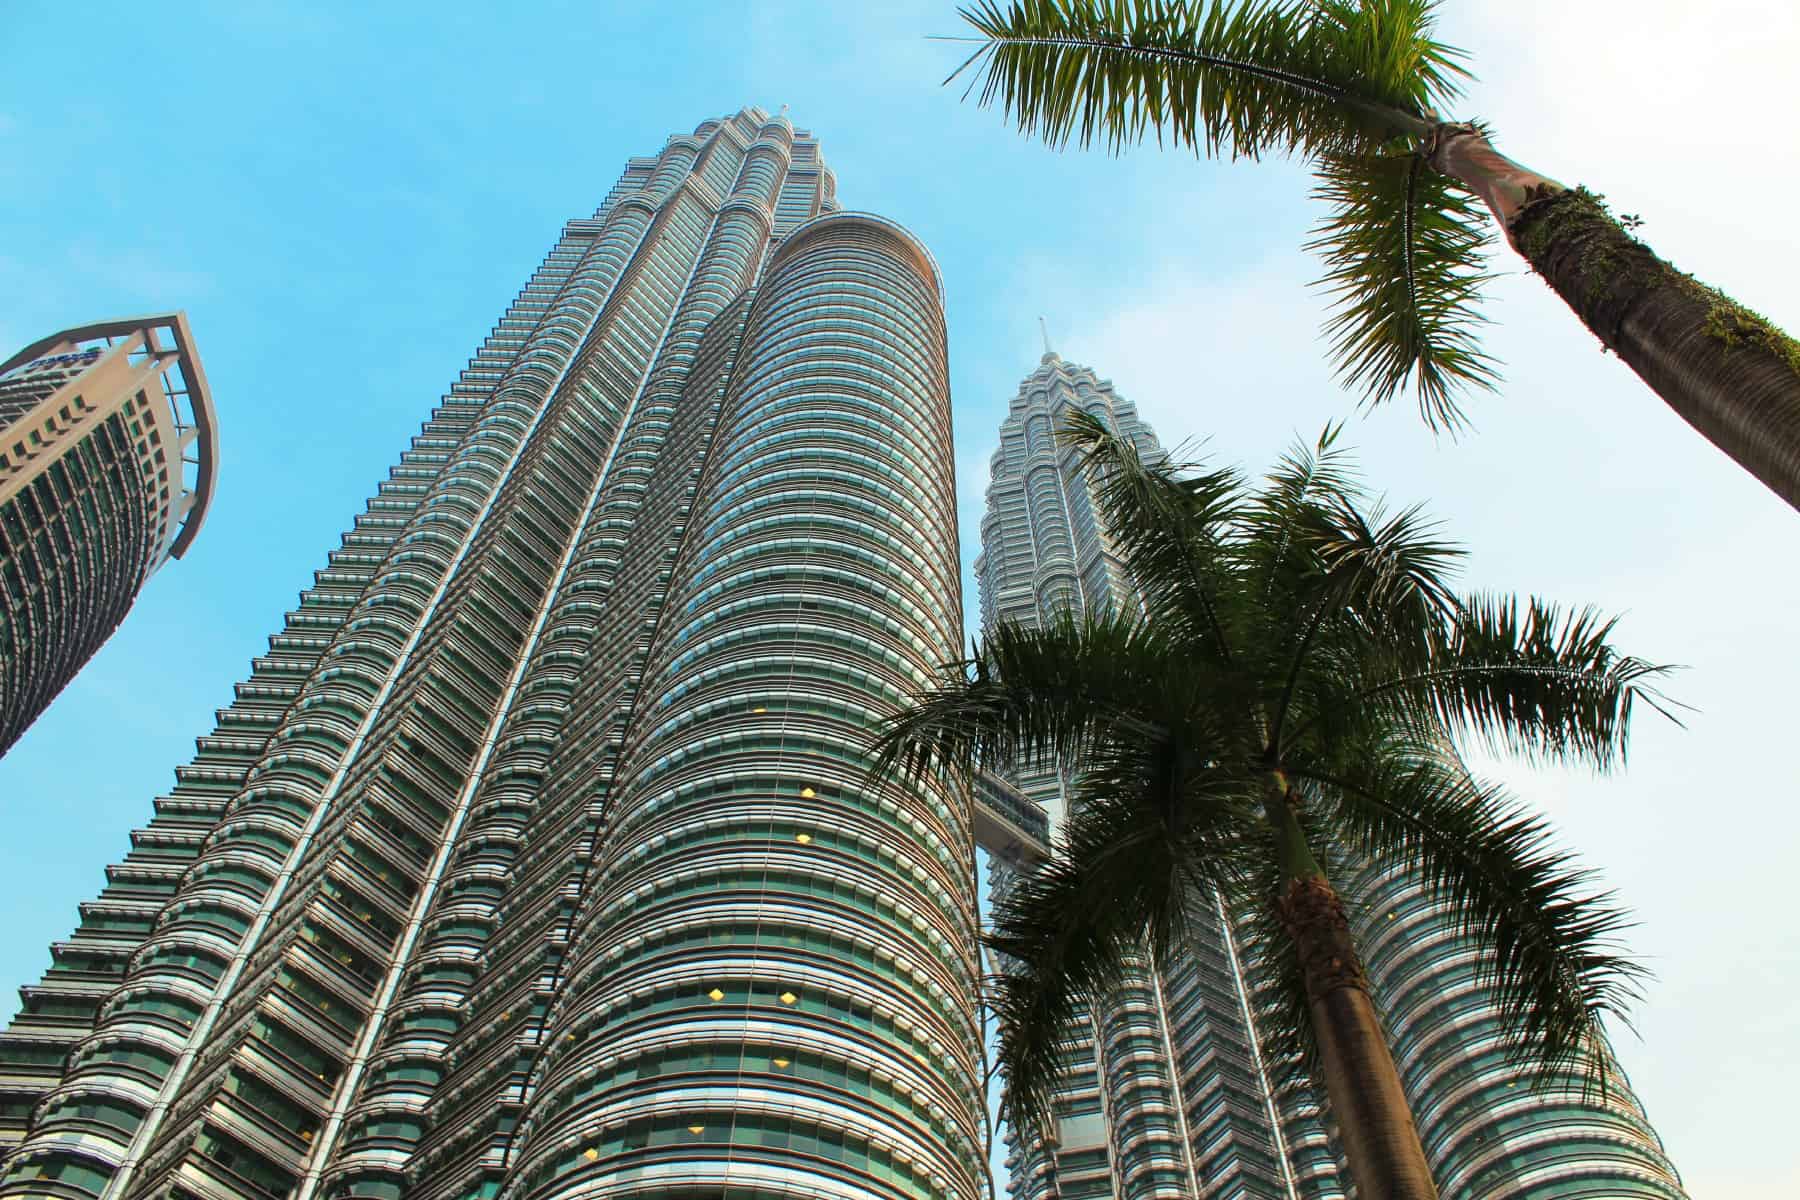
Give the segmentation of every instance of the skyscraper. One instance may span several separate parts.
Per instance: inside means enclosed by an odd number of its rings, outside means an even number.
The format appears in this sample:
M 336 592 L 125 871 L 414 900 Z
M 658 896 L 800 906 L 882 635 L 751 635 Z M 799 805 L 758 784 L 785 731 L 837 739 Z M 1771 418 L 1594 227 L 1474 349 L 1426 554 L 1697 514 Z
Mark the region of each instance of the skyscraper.
M 1264 1060 L 1257 1031 L 1257 948 L 1222 905 L 1198 925 L 1188 952 L 1157 968 L 1142 962 L 1086 1014 L 1072 1041 L 1050 1145 L 1009 1130 L 1010 1191 L 1019 1200 L 1198 1196 L 1266 1200 L 1333 1200 L 1350 1192 L 1321 1097 L 1308 1083 Z M 1538 1087 L 1504 1056 L 1492 994 L 1475 977 L 1476 952 L 1422 887 L 1403 873 L 1366 870 L 1345 889 L 1363 901 L 1352 917 L 1426 1151 L 1445 1200 L 1544 1200 L 1577 1196 L 1681 1199 L 1680 1182 L 1635 1097 L 1625 1087 L 1597 1096 L 1572 1072 Z M 1073 452 L 1057 444 L 1053 432 L 1072 408 L 1094 413 L 1151 459 L 1162 453 L 1155 436 L 1109 382 L 1047 350 L 1037 370 L 1024 381 L 1001 426 L 976 564 L 983 626 L 1003 620 L 1037 622 L 1061 611 L 1130 611 L 1138 602 Z M 1026 772 L 1017 779 L 1022 791 L 1061 820 L 1065 782 L 1053 772 Z M 994 871 L 999 889 L 1020 866 L 1004 863 Z
M 217 434 L 211 399 L 184 313 L 97 323 L 51 334 L 0 363 L 0 755 L 6 752 L 117 628 L 151 574 L 190 547 L 206 514 L 216 470 Z
M 882 218 L 840 211 L 815 139 L 752 107 L 631 162 L 593 218 L 573 220 L 315 579 L 144 830 L 0 1041 L 0 1144 L 18 1145 L 0 1176 L 0 1196 L 225 1197 L 861 1197 L 975 1199 L 983 1156 L 971 796 L 940 779 L 868 781 L 867 731 L 960 646 L 960 602 L 942 300 L 936 266 L 916 239 Z

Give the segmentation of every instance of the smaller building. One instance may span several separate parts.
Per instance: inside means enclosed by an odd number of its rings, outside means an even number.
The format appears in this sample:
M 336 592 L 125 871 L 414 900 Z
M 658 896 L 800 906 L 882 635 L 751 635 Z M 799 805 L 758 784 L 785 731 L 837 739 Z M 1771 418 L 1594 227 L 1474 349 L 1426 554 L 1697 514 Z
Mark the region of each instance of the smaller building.
M 192 545 L 209 502 L 216 472 L 217 440 L 213 407 L 185 314 L 174 313 L 103 322 L 58 332 L 0 362 L 0 755 L 6 752 L 117 628 L 149 575 Z

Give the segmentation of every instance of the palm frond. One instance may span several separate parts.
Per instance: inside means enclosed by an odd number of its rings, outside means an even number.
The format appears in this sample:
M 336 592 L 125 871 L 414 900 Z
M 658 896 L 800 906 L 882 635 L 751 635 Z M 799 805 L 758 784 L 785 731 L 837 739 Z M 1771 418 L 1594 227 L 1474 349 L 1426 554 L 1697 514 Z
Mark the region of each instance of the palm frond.
M 1107 740 L 1128 737 L 1147 741 L 1168 736 L 1156 703 L 1168 695 L 1179 647 L 1131 613 L 1078 618 L 1067 614 L 1040 629 L 1004 622 L 975 644 L 971 658 L 945 665 L 935 686 L 915 696 L 913 705 L 884 721 L 873 738 L 877 775 L 897 768 L 921 773 L 935 766 L 965 772 L 981 765 L 1053 764 L 1071 770 Z
M 960 12 L 983 42 L 950 78 L 972 71 L 984 107 L 998 103 L 1027 135 L 1041 135 L 1051 146 L 1103 144 L 1114 152 L 1152 136 L 1209 156 L 1258 157 L 1273 150 L 1302 154 L 1318 171 L 1317 193 L 1336 210 L 1316 231 L 1311 247 L 1322 254 L 1335 310 L 1326 327 L 1341 378 L 1379 404 L 1411 384 L 1428 425 L 1453 431 L 1462 425 L 1457 393 L 1496 384 L 1496 367 L 1479 342 L 1485 224 L 1478 201 L 1428 165 L 1424 152 L 1441 106 L 1456 98 L 1467 75 L 1461 52 L 1434 38 L 1439 0 L 982 0 Z
M 1192 899 L 1230 885 L 1246 871 L 1255 816 L 1232 775 L 1218 767 L 1217 757 L 1170 745 L 1112 744 L 1097 752 L 1073 802 L 1065 836 L 1052 862 L 1017 881 L 995 901 L 987 943 L 1005 963 L 992 988 L 999 1031 L 999 1065 L 1007 1084 L 1008 1108 L 1015 1123 L 1032 1128 L 1049 1114 L 1072 1017 L 1117 979 L 1121 965 L 1145 951 L 1160 957 L 1185 944 Z
M 1326 47 L 1332 78 L 1354 82 L 1357 94 L 1367 101 L 1428 115 L 1461 95 L 1468 73 L 1463 52 L 1433 37 L 1440 0 L 1315 0 L 1313 18 L 1315 39 Z
M 1233 467 L 1183 475 L 1168 462 L 1146 463 L 1133 443 L 1116 435 L 1098 416 L 1072 409 L 1058 432 L 1059 440 L 1082 450 L 1084 471 L 1093 488 L 1105 529 L 1142 594 L 1150 619 L 1169 632 L 1185 631 L 1196 653 L 1215 663 L 1229 662 L 1231 634 L 1222 606 L 1227 604 L 1237 576 L 1231 560 L 1230 519 L 1242 503 L 1242 476 Z
M 1394 69 L 1419 32 L 1292 0 L 1011 0 L 984 0 L 960 11 L 986 42 L 959 71 L 976 68 L 982 105 L 999 104 L 1027 135 L 1040 135 L 1051 145 L 1103 143 L 1113 151 L 1152 135 L 1206 154 L 1256 157 L 1270 150 L 1339 151 L 1426 128 L 1413 93 L 1420 78 L 1434 97 L 1455 72 L 1450 53 L 1428 52 L 1431 69 L 1406 80 Z M 1351 73 L 1358 67 L 1383 67 L 1381 78 L 1360 78 Z M 1364 50 L 1354 62 L 1341 54 L 1347 44 Z M 1384 51 L 1375 42 L 1380 35 L 1399 38 Z M 1405 4 L 1380 4 L 1396 18 Z
M 1317 226 L 1307 247 L 1322 256 L 1326 270 L 1320 282 L 1334 300 L 1325 329 L 1343 383 L 1364 393 L 1367 404 L 1386 403 L 1411 383 L 1426 423 L 1435 430 L 1457 430 L 1464 421 L 1455 395 L 1470 388 L 1492 389 L 1499 379 L 1494 359 L 1481 348 L 1481 293 L 1491 275 L 1484 270 L 1483 252 L 1488 236 L 1480 202 L 1427 165 L 1421 154 L 1403 147 L 1374 152 L 1322 155 L 1317 158 L 1315 195 L 1332 206 L 1334 214 Z
M 1409 506 L 1389 515 L 1379 503 L 1367 511 L 1345 498 L 1330 505 L 1335 528 L 1317 530 L 1318 538 L 1312 549 L 1349 619 L 1354 620 L 1365 634 L 1383 640 L 1421 635 L 1430 619 L 1444 616 L 1457 609 L 1450 583 L 1450 573 L 1465 553 L 1460 547 L 1439 537 L 1440 523 L 1426 515 L 1422 505 Z
M 1348 452 L 1336 446 L 1342 424 L 1328 424 L 1311 445 L 1298 440 L 1289 446 L 1239 515 L 1243 536 L 1244 567 L 1261 606 L 1272 611 L 1312 592 L 1318 566 L 1296 542 L 1302 529 L 1322 523 L 1322 510 L 1327 504 L 1356 503 L 1366 494 Z
M 1576 761 L 1604 771 L 1626 761 L 1632 715 L 1640 702 L 1678 722 L 1674 704 L 1653 683 L 1676 668 L 1621 653 L 1611 642 L 1617 618 L 1604 618 L 1590 607 L 1568 612 L 1533 597 L 1522 606 L 1516 597 L 1476 596 L 1460 601 L 1447 619 L 1433 630 L 1420 658 L 1396 660 L 1390 677 L 1372 681 L 1346 702 L 1379 710 L 1417 706 L 1451 731 L 1535 761 Z
M 1379 505 L 1365 513 L 1352 498 L 1340 495 L 1307 511 L 1294 534 L 1305 541 L 1305 557 L 1318 565 L 1314 591 L 1283 620 L 1292 622 L 1292 634 L 1284 632 L 1276 642 L 1288 657 L 1285 680 L 1274 700 L 1269 742 L 1280 753 L 1289 716 L 1298 699 L 1304 711 L 1318 712 L 1340 701 L 1344 663 L 1358 661 L 1370 646 L 1421 644 L 1457 609 L 1447 571 L 1463 555 L 1461 549 L 1436 537 L 1437 526 L 1415 505 L 1388 517 Z
M 1608 894 L 1595 890 L 1595 877 L 1554 845 L 1547 821 L 1523 810 L 1498 787 L 1474 780 L 1446 746 L 1392 737 L 1382 746 L 1362 745 L 1335 764 L 1291 767 L 1294 776 L 1309 780 L 1330 805 L 1340 845 L 1380 869 L 1404 872 L 1421 886 L 1453 932 L 1479 945 L 1477 976 L 1492 992 L 1511 1052 L 1545 1070 L 1574 1069 L 1590 1075 L 1610 1070 L 1602 1017 L 1625 1017 L 1646 972 L 1621 952 L 1618 937 L 1630 921 Z

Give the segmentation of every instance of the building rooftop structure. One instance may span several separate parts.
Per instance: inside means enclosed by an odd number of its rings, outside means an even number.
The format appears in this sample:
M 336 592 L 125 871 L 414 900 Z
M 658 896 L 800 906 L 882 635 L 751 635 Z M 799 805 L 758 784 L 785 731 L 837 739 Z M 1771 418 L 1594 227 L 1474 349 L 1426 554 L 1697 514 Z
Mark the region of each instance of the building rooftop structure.
M 98 322 L 50 334 L 0 363 L 0 754 L 9 748 L 116 629 L 149 576 L 192 546 L 210 504 L 217 469 L 217 423 L 205 377 L 185 314 L 177 312 Z

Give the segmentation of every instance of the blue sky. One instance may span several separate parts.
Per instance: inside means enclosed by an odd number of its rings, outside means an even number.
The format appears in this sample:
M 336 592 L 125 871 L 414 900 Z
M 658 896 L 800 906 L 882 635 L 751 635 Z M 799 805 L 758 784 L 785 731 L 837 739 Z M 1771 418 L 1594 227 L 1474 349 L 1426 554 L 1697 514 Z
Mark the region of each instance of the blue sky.
M 795 123 L 819 133 L 845 203 L 903 221 L 930 245 L 946 273 L 966 558 L 972 557 L 987 461 L 1006 400 L 1037 361 L 1040 313 L 1062 353 L 1111 376 L 1169 442 L 1204 437 L 1213 456 L 1262 466 L 1292 437 L 1352 411 L 1312 342 L 1322 313 L 1300 245 L 1313 214 L 1297 167 L 1202 164 L 1183 154 L 1052 154 L 938 85 L 959 52 L 923 35 L 958 32 L 952 3 L 812 4 L 201 4 L 165 6 L 147 27 L 134 7 L 12 1 L 0 111 L 0 352 L 96 317 L 177 307 L 189 312 L 220 410 L 223 464 L 214 508 L 191 554 L 154 578 L 126 625 L 0 765 L 0 876 L 8 880 L 0 939 L 0 991 L 35 978 L 158 794 L 411 434 L 569 217 L 591 213 L 627 158 L 742 104 L 791 105 Z M 1503 767 L 1642 917 L 1632 943 L 1659 975 L 1621 1055 L 1696 1197 L 1800 1194 L 1800 1162 L 1784 1118 L 1800 1042 L 1786 999 L 1800 983 L 1784 878 L 1799 835 L 1786 674 L 1794 667 L 1795 517 L 1677 421 L 1504 256 L 1491 343 L 1509 362 L 1503 392 L 1475 403 L 1476 433 L 1435 441 L 1403 405 L 1349 424 L 1372 479 L 1402 502 L 1426 498 L 1471 551 L 1471 586 L 1530 591 L 1627 613 L 1619 635 L 1637 653 L 1690 665 L 1673 690 L 1699 709 L 1685 730 L 1643 723 L 1631 773 L 1611 780 Z M 1701 12 L 1675 0 L 1463 0 L 1445 21 L 1483 75 L 1466 111 L 1493 121 L 1507 150 L 1549 175 L 1605 191 L 1665 253 L 1790 327 L 1800 326 L 1800 247 L 1759 197 L 1792 196 L 1800 171 L 1788 142 L 1730 114 L 1791 110 L 1785 86 L 1800 20 L 1774 0 L 1723 0 Z

